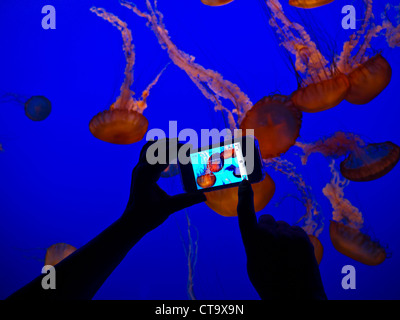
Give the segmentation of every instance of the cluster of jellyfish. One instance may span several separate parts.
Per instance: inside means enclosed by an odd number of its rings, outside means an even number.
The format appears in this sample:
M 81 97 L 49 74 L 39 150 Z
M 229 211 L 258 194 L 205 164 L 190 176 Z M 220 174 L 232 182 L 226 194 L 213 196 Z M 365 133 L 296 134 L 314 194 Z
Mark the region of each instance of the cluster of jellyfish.
M 47 119 L 51 112 L 52 107 L 49 99 L 41 95 L 37 95 L 29 97 L 20 94 L 7 92 L 0 95 L 0 104 L 9 105 L 14 104 L 24 108 L 25 114 L 30 120 L 37 122 Z M 1 143 L 0 145 L 0 151 L 4 151 Z
M 364 182 L 375 180 L 387 174 L 395 167 L 400 157 L 400 148 L 392 142 L 367 143 L 354 133 L 336 132 L 332 136 L 308 143 L 299 141 L 303 112 L 312 113 L 321 112 L 337 106 L 344 100 L 357 105 L 368 103 L 377 97 L 390 83 L 392 71 L 388 62 L 380 53 L 370 57 L 369 52 L 373 38 L 381 36 L 386 38 L 389 48 L 400 47 L 400 17 L 395 24 L 389 17 L 390 5 L 382 15 L 382 25 L 375 24 L 371 0 L 364 0 L 365 12 L 361 28 L 343 44 L 343 51 L 329 63 L 304 27 L 288 19 L 279 0 L 263 0 L 270 17 L 269 22 L 284 48 L 293 56 L 298 85 L 290 96 L 278 95 L 268 96 L 253 104 L 245 93 L 235 84 L 223 78 L 221 74 L 197 64 L 194 57 L 180 50 L 173 42 L 163 22 L 163 16 L 157 7 L 157 2 L 146 1 L 147 12 L 140 10 L 135 4 L 122 0 L 120 3 L 146 22 L 157 38 L 162 49 L 166 50 L 172 62 L 185 72 L 205 97 L 214 104 L 216 112 L 223 112 L 232 131 L 236 129 L 253 129 L 259 144 L 265 170 L 273 170 L 283 174 L 297 187 L 305 212 L 297 222 L 307 233 L 314 246 L 315 255 L 319 264 L 323 255 L 323 245 L 318 239 L 324 227 L 324 219 L 311 189 L 293 163 L 285 158 L 285 153 L 293 147 L 302 150 L 301 161 L 304 166 L 312 154 L 319 153 L 327 157 L 332 177 L 322 191 L 332 205 L 332 217 L 329 228 L 331 241 L 337 251 L 355 260 L 368 265 L 378 265 L 386 259 L 387 254 L 384 248 L 363 231 L 364 219 L 362 214 L 344 195 L 344 189 L 351 181 Z M 118 29 L 122 33 L 123 49 L 126 60 L 125 77 L 119 96 L 109 109 L 95 115 L 89 124 L 90 130 L 95 137 L 106 142 L 118 144 L 131 144 L 142 140 L 147 131 L 148 121 L 143 114 L 151 88 L 157 83 L 165 68 L 137 99 L 131 90 L 135 57 L 132 35 L 126 23 L 104 9 L 93 7 L 91 11 Z M 206 204 L 215 212 L 226 217 L 237 216 L 238 187 L 206 192 Z M 275 193 L 275 181 L 266 173 L 264 180 L 253 185 L 255 209 L 258 212 L 265 208 Z M 209 187 L 215 183 L 215 175 L 226 157 L 233 157 L 234 153 L 228 153 L 209 160 L 202 176 L 197 181 L 200 186 Z M 309 9 L 330 4 L 334 0 L 289 0 L 289 4 L 298 8 Z M 194 299 L 192 276 L 195 258 L 193 254 L 195 247 L 191 238 L 188 256 L 189 271 L 188 291 Z M 225 6 L 234 0 L 201 0 L 206 6 Z M 179 174 L 176 166 L 170 165 L 161 176 L 167 178 Z M 230 101 L 233 107 L 229 108 L 223 105 L 223 99 Z M 61 247 L 54 249 L 58 258 L 62 256 Z M 190 237 L 190 220 L 187 215 Z

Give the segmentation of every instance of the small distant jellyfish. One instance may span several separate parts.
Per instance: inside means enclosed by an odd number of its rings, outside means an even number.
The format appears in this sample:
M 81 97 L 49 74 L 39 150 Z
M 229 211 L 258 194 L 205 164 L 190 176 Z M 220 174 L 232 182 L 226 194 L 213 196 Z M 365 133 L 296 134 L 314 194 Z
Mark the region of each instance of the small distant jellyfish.
M 147 100 L 150 90 L 158 81 L 165 68 L 161 72 L 151 84 L 144 90 L 140 99 L 136 100 L 133 93 L 130 89 L 133 83 L 133 69 L 135 61 L 135 55 L 134 46 L 132 42 L 132 35 L 125 22 L 121 21 L 117 16 L 107 12 L 101 8 L 92 7 L 90 10 L 119 29 L 122 35 L 123 41 L 123 48 L 127 64 L 125 70 L 125 78 L 121 88 L 121 93 L 115 102 L 111 105 L 110 110 L 106 110 L 93 117 L 89 124 L 90 132 L 97 138 L 103 141 L 116 144 L 131 144 L 140 141 L 144 136 L 147 131 L 148 125 L 148 121 L 142 114 L 147 107 Z
M 220 6 L 228 4 L 234 1 L 235 0 L 201 0 L 202 3 L 209 6 Z
M 11 93 L 5 93 L 0 98 L 1 103 L 13 102 L 18 104 L 24 106 L 25 113 L 28 118 L 34 121 L 42 121 L 46 119 L 51 113 L 52 107 L 50 100 L 44 96 L 39 95 L 28 98 L 22 95 Z
M 346 156 L 340 165 L 340 172 L 346 179 L 357 182 L 365 182 L 375 180 L 382 177 L 391 171 L 396 165 L 400 158 L 400 147 L 392 142 L 366 144 L 359 136 L 349 133 L 337 132 L 332 136 L 318 141 L 314 143 L 306 143 L 296 142 L 296 146 L 302 148 L 304 155 L 301 160 L 305 165 L 309 156 L 313 153 L 321 153 L 326 157 L 334 159 L 344 156 Z
M 341 179 L 338 172 L 335 167 L 335 162 L 333 159 L 330 165 L 333 179 L 323 188 L 323 193 L 330 201 L 333 208 L 333 219 L 330 224 L 330 236 L 332 243 L 337 251 L 351 258 L 364 264 L 374 266 L 382 263 L 386 258 L 386 250 L 377 242 L 372 240 L 371 237 L 361 231 L 364 221 L 363 217 L 360 211 L 350 203 L 350 201 L 344 198 L 343 189 L 347 186 L 349 181 Z
M 279 95 L 269 97 L 265 97 L 254 105 L 245 115 L 244 119 L 241 124 L 240 128 L 244 130 L 249 129 L 254 129 L 254 134 L 258 141 L 263 159 L 267 159 L 277 157 L 289 150 L 295 143 L 299 136 L 302 116 L 301 112 L 295 107 L 293 103 L 288 97 Z
M 309 9 L 316 8 L 333 2 L 335 0 L 289 0 L 289 5 L 300 8 Z
M 51 103 L 46 97 L 42 96 L 32 96 L 25 104 L 25 113 L 27 117 L 34 121 L 42 121 L 44 120 L 50 115 L 51 111 Z
M 54 244 L 47 249 L 45 259 L 45 266 L 48 271 L 49 266 L 54 266 L 70 255 L 78 249 L 66 243 L 56 243 L 58 244 Z

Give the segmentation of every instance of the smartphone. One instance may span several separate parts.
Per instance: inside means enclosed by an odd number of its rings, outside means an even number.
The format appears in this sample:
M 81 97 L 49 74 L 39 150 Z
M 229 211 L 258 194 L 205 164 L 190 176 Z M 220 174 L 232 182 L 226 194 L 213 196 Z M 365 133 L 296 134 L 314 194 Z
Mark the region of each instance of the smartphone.
M 178 161 L 184 189 L 188 193 L 213 191 L 226 188 L 237 186 L 246 178 L 251 183 L 256 183 L 262 181 L 265 176 L 262 166 L 262 159 L 257 140 L 252 136 L 246 136 L 222 142 L 218 144 L 207 146 L 197 150 L 191 148 L 187 148 L 186 155 L 189 159 L 188 163 L 184 164 Z

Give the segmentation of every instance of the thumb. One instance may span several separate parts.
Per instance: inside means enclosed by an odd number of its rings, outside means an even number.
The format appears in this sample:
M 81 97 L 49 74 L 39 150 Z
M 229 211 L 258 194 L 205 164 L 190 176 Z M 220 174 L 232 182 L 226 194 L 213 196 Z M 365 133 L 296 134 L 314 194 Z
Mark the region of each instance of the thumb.
M 255 213 L 254 204 L 254 194 L 250 182 L 247 180 L 243 180 L 239 186 L 238 195 L 238 204 L 237 209 L 239 226 L 242 236 L 244 243 L 249 243 L 253 235 L 257 225 L 257 218 Z

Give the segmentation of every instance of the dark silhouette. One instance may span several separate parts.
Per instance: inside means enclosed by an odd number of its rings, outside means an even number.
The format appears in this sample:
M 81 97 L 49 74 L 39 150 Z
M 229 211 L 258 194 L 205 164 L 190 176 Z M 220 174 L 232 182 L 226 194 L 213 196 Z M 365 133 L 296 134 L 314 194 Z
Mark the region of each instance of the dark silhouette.
M 55 266 L 56 274 L 56 290 L 44 290 L 41 285 L 43 275 L 39 276 L 27 285 L 10 296 L 8 299 L 92 299 L 94 295 L 135 244 L 146 234 L 160 225 L 168 218 L 170 214 L 206 200 L 204 194 L 182 194 L 174 196 L 167 195 L 157 184 L 162 171 L 166 169 L 168 164 L 149 165 L 146 159 L 146 151 L 153 142 L 148 142 L 142 149 L 138 163 L 132 172 L 132 181 L 129 201 L 123 215 L 114 223 L 95 238 Z
M 13 294 L 7 299 L 92 299 L 101 286 L 135 244 L 146 234 L 159 226 L 173 213 L 206 200 L 204 193 L 168 196 L 157 184 L 159 177 L 169 164 L 150 165 L 146 159 L 146 150 L 155 142 L 148 142 L 142 149 L 138 163 L 133 171 L 130 197 L 124 213 L 119 219 L 95 238 L 55 266 L 56 274 L 56 290 L 44 290 L 41 285 L 43 274 Z M 305 232 L 300 227 L 290 227 L 286 222 L 276 221 L 269 215 L 261 216 L 258 225 L 255 214 L 251 184 L 246 180 L 239 186 L 239 202 L 238 206 L 239 224 L 247 256 L 249 278 L 262 299 L 299 299 L 326 299 L 320 276 L 318 265 L 315 259 L 312 246 Z M 167 160 L 169 147 L 167 147 Z

